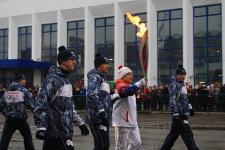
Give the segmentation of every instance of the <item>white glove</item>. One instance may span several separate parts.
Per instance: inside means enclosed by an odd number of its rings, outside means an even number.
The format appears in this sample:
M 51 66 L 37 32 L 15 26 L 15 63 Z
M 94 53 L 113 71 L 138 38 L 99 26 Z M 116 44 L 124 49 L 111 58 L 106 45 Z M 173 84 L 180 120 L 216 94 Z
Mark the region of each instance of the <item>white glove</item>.
M 135 85 L 139 87 L 140 88 L 145 87 L 147 84 L 147 80 L 144 78 L 142 78 L 142 79 L 135 83 Z
M 46 129 L 47 128 L 37 128 L 36 133 L 36 138 L 41 139 L 39 140 L 44 140 L 45 139 Z
M 115 101 L 119 99 L 120 99 L 120 95 L 118 94 L 112 94 L 111 96 L 111 100 L 114 101 Z
M 190 103 L 189 105 L 189 109 L 191 110 L 192 109 L 192 105 Z

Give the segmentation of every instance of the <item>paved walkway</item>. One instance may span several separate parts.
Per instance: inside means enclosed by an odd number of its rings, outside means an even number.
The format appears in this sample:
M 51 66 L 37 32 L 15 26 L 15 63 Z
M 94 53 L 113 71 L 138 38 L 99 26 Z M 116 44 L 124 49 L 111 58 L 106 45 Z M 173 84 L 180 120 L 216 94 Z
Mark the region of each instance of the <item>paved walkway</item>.
M 190 119 L 191 124 L 197 144 L 201 150 L 225 150 L 225 114 L 211 114 L 209 115 L 205 114 L 197 115 Z M 158 150 L 162 144 L 169 130 L 170 124 L 170 118 L 168 114 L 162 114 L 154 113 L 152 114 L 141 114 L 137 117 L 139 117 L 139 125 L 141 134 L 142 142 L 142 150 Z M 80 136 L 79 128 L 75 127 L 74 126 L 75 132 L 74 138 L 76 150 L 93 150 L 93 140 L 91 135 L 84 137 Z M 12 141 L 11 141 L 9 150 L 24 150 L 23 144 L 23 140 L 21 136 L 18 131 L 14 135 Z M 186 148 L 180 137 L 176 143 L 175 142 L 174 150 L 185 150 Z M 114 130 L 112 127 L 110 130 L 110 136 L 111 146 L 110 150 L 114 150 Z M 42 141 L 38 140 L 34 136 L 34 143 L 37 150 L 41 150 L 42 146 Z M 35 127 L 33 124 L 33 119 L 31 114 L 29 114 L 29 120 L 31 127 L 33 136 L 35 134 Z M 4 122 L 4 118 L 1 114 L 0 119 L 0 134 L 1 134 Z M 81 115 L 83 116 L 83 112 Z

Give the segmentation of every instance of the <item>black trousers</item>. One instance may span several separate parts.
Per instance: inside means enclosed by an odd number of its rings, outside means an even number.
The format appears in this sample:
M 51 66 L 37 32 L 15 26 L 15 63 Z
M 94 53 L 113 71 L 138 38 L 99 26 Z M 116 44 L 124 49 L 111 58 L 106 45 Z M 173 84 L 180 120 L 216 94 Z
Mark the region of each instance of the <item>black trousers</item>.
M 12 136 L 17 129 L 19 130 L 24 139 L 24 142 L 25 150 L 35 150 L 32 139 L 31 131 L 28 122 L 27 124 L 27 119 L 23 118 L 6 118 L 4 126 L 0 143 L 0 150 L 7 150 L 9 145 L 10 139 L 11 141 Z
M 44 141 L 43 145 L 43 149 L 41 150 L 74 150 L 74 147 L 73 146 L 69 146 L 66 144 L 66 140 L 64 139 L 48 138 L 47 137 Z
M 97 124 L 89 124 L 90 129 L 94 138 L 94 150 L 109 150 L 110 145 L 109 136 L 109 126 L 103 127 L 101 126 L 103 125 Z
M 164 143 L 161 149 L 162 150 L 170 150 L 174 144 L 178 138 L 180 134 L 185 144 L 188 149 L 189 150 L 199 150 L 198 147 L 197 147 L 193 137 L 193 134 L 189 125 L 189 124 L 184 123 L 184 120 L 174 118 L 172 121 L 172 123 L 170 131 L 167 137 L 166 138 Z

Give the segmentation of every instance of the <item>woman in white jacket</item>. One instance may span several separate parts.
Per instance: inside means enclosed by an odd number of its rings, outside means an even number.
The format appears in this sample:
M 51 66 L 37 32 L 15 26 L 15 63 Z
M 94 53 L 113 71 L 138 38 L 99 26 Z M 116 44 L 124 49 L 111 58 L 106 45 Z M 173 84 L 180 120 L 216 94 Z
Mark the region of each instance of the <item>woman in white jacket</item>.
M 117 69 L 119 69 L 118 74 L 119 79 L 116 82 L 116 90 L 120 96 L 120 99 L 115 102 L 113 106 L 112 122 L 114 127 L 115 127 L 115 150 L 139 150 L 141 145 L 141 140 L 138 126 L 137 121 L 137 115 L 136 100 L 135 93 L 141 88 L 145 86 L 146 86 L 147 82 L 145 78 L 144 78 L 132 85 L 133 81 L 133 79 L 132 70 L 127 67 L 121 66 Z

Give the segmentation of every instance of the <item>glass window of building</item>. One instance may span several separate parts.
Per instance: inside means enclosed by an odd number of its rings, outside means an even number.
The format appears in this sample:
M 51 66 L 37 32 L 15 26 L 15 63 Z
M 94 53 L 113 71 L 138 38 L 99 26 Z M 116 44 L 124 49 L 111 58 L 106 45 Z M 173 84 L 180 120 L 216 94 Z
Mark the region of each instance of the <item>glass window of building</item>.
M 53 24 L 43 24 L 42 27 L 42 61 L 44 62 L 48 62 L 54 64 L 56 64 L 57 60 L 57 24 L 55 23 L 51 23 Z
M 32 42 L 32 28 L 31 26 L 28 26 L 24 27 L 19 27 L 18 30 L 18 58 L 21 59 L 31 59 L 31 52 L 32 44 L 31 46 Z
M 76 60 L 77 64 L 76 65 L 76 69 L 74 73 L 71 75 L 73 76 L 72 78 L 73 82 L 77 82 L 78 86 L 79 85 L 83 84 L 84 74 L 84 20 L 80 20 L 78 21 L 72 21 L 68 22 L 67 27 L 67 48 L 70 50 L 75 52 L 76 56 Z
M 166 10 L 158 11 L 158 18 L 157 37 L 157 41 L 158 61 L 158 84 L 167 84 L 169 80 L 169 79 L 175 72 L 178 66 L 183 63 L 183 52 L 182 54 L 183 43 L 182 38 L 183 40 L 183 27 L 182 22 L 183 24 L 182 17 L 182 9 L 174 9 L 170 10 Z
M 206 82 L 204 83 L 209 84 L 212 82 L 217 81 L 221 82 L 222 80 L 222 24 L 221 7 L 220 3 L 215 5 L 211 5 L 194 7 L 194 74 L 195 84 L 199 84 L 201 82 Z
M 113 81 L 114 79 L 114 17 L 105 17 L 103 18 L 96 18 L 95 21 L 95 51 L 96 53 L 100 53 L 108 58 L 110 63 L 110 69 L 107 75 L 107 77 L 109 81 Z
M 8 29 L 0 29 L 0 60 L 7 59 L 8 59 Z
M 143 77 L 142 68 L 141 70 L 141 65 L 139 57 L 139 56 L 140 38 L 136 36 L 136 32 L 137 33 L 139 29 L 129 21 L 129 20 L 125 15 L 125 66 L 128 66 L 133 71 L 134 79 L 137 80 Z M 141 17 L 142 23 L 147 23 L 147 14 L 145 13 L 139 13 L 133 15 Z

